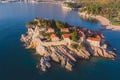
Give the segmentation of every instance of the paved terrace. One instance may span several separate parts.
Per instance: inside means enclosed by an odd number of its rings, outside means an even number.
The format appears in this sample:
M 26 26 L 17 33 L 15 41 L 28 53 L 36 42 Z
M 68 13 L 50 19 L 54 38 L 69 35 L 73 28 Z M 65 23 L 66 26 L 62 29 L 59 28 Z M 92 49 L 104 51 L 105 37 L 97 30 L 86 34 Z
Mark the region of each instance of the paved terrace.
M 62 41 L 50 42 L 42 42 L 38 37 L 36 40 L 36 44 L 42 45 L 45 46 L 54 46 L 63 45 L 67 45 L 67 42 L 63 40 Z

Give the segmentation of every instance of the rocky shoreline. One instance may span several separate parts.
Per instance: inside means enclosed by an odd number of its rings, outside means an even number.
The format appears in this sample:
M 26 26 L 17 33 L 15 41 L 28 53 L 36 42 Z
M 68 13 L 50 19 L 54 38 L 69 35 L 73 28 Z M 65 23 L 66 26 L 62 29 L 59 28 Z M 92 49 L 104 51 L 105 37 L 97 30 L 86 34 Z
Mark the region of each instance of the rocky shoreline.
M 69 7 L 64 5 L 65 4 L 61 4 L 61 7 L 66 10 L 71 10 L 73 9 Z
M 88 14 L 85 12 L 78 12 L 78 13 L 80 16 L 81 17 L 84 19 L 92 18 L 93 19 L 97 20 L 102 24 L 100 25 L 104 28 L 103 29 L 109 30 L 120 31 L 120 26 L 118 26 L 112 25 L 110 21 L 108 21 L 110 20 L 100 15 L 94 15 Z
M 107 48 L 107 46 L 104 42 L 104 45 L 100 46 L 92 45 L 90 42 L 89 45 L 87 39 L 83 40 L 79 39 L 82 41 L 78 42 L 75 42 L 71 40 L 70 39 L 71 43 L 72 44 L 85 45 L 80 48 L 72 48 L 71 45 L 68 45 L 65 40 L 54 41 L 50 41 L 48 42 L 42 41 L 43 37 L 40 33 L 40 28 L 37 27 L 39 26 L 30 25 L 28 26 L 27 24 L 28 32 L 26 34 L 22 34 L 21 37 L 21 43 L 22 41 L 24 45 L 27 49 L 31 49 L 31 48 L 36 50 L 36 53 L 40 55 L 41 57 L 39 61 L 39 64 L 37 66 L 40 70 L 45 71 L 50 68 L 52 67 L 51 62 L 52 61 L 56 62 L 60 64 L 61 64 L 61 66 L 69 71 L 72 71 L 72 69 L 75 63 L 76 62 L 80 59 L 88 59 L 93 56 L 98 57 L 102 57 L 112 59 L 114 59 L 116 55 L 113 51 L 109 51 Z M 78 28 L 79 29 L 78 27 L 74 27 L 74 28 Z M 73 27 L 68 27 L 71 28 Z M 68 39 L 67 42 L 69 41 Z M 87 34 L 86 32 L 85 34 Z M 88 29 L 87 30 L 88 32 Z

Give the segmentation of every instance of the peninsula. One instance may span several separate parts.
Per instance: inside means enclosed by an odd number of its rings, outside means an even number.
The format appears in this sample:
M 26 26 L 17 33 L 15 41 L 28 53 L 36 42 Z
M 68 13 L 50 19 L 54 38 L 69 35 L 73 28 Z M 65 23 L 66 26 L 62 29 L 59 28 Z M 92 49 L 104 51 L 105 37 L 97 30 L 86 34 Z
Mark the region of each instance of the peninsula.
M 98 57 L 102 57 L 112 59 L 114 59 L 116 55 L 111 49 L 109 49 L 107 45 L 105 36 L 102 33 L 86 29 L 86 28 L 75 26 L 70 25 L 67 23 L 61 22 L 56 20 L 39 18 L 35 18 L 33 22 L 27 22 L 26 25 L 28 30 L 26 34 L 22 34 L 21 36 L 21 40 L 24 44 L 27 49 L 35 49 L 37 54 L 39 54 L 41 57 L 39 61 L 39 64 L 37 64 L 37 68 L 38 68 L 43 71 L 45 71 L 50 68 L 52 67 L 51 61 L 53 61 L 57 63 L 60 63 L 62 67 L 70 71 L 72 71 L 72 69 L 76 61 L 77 62 L 80 58 L 80 60 L 84 59 L 88 59 L 93 56 Z

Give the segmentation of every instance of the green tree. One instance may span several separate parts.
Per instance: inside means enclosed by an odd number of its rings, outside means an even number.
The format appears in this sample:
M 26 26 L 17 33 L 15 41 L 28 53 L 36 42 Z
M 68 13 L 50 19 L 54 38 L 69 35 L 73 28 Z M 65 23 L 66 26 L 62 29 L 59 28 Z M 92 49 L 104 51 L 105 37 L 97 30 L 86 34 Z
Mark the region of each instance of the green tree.
M 60 29 L 60 28 L 64 28 L 64 24 L 59 21 L 55 21 L 56 25 L 56 27 Z
M 73 41 L 77 41 L 77 31 L 75 29 L 72 34 L 72 37 L 71 37 Z

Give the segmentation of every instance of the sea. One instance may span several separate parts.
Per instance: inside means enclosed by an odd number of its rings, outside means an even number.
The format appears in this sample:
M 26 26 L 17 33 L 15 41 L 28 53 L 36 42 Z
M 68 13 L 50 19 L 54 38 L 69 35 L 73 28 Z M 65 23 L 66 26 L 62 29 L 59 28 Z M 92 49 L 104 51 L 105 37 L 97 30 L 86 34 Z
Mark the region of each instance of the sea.
M 78 11 L 76 10 L 67 10 L 63 8 L 60 4 L 55 4 L 41 3 L 37 4 L 29 3 L 3 3 L 5 4 L 0 4 L 0 80 L 120 80 L 120 31 L 103 30 L 102 32 L 106 37 L 107 42 L 112 45 L 112 47 L 117 49 L 117 57 L 113 60 L 102 58 L 91 57 L 89 60 L 79 60 L 76 64 L 72 71 L 70 72 L 61 67 L 59 64 L 54 64 L 52 68 L 49 70 L 45 72 L 41 72 L 40 70 L 36 68 L 36 64 L 38 63 L 38 56 L 35 55 L 35 51 L 33 50 L 29 50 L 24 47 L 20 40 L 21 34 L 25 34 L 27 30 L 25 23 L 31 21 L 36 17 L 53 19 L 63 21 L 61 22 L 66 22 L 72 25 L 83 27 L 85 27 L 92 30 L 97 30 L 95 29 L 101 28 L 101 26 L 99 22 L 93 22 L 84 20 L 78 15 Z

